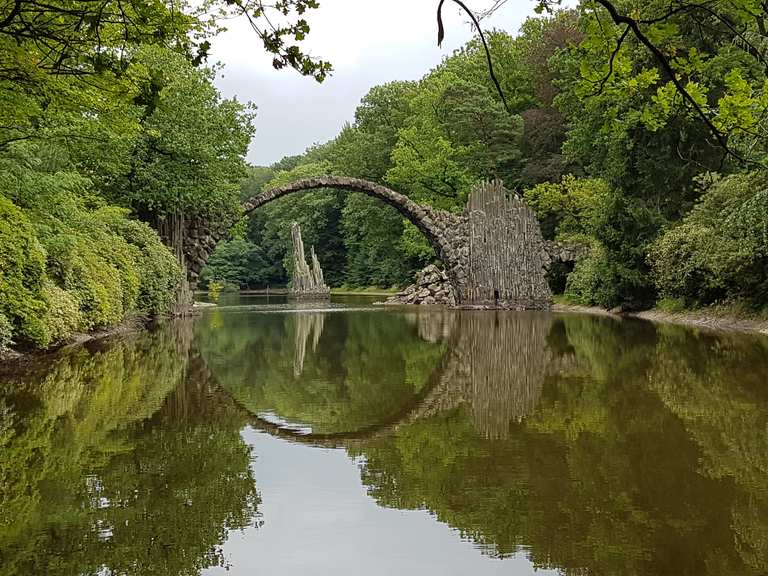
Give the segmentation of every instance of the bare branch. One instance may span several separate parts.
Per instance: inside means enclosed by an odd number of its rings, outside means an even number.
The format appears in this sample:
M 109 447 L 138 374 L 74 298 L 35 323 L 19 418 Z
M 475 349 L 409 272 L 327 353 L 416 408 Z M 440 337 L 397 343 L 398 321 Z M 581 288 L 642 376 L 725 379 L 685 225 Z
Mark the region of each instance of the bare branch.
M 512 114 L 500 84 L 495 74 L 491 54 L 484 34 L 481 28 L 478 20 L 474 13 L 460 0 L 452 0 L 464 10 L 469 15 L 472 20 L 480 38 L 485 52 L 490 76 L 502 101 L 507 113 Z M 440 0 L 437 10 L 438 32 L 438 45 L 441 45 L 444 35 L 444 31 L 441 13 L 445 0 Z

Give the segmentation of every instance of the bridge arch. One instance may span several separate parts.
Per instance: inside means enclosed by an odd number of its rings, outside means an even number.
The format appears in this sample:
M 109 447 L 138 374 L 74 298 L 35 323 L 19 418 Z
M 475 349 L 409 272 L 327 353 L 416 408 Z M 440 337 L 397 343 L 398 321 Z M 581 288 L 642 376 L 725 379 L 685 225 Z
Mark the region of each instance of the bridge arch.
M 466 245 L 466 218 L 459 214 L 455 214 L 416 203 L 404 195 L 382 185 L 362 179 L 333 176 L 319 176 L 299 180 L 263 191 L 246 200 L 241 206 L 243 214 L 247 215 L 268 203 L 290 194 L 326 188 L 362 193 L 382 201 L 396 210 L 415 225 L 425 236 L 445 266 L 447 275 L 457 293 L 462 280 L 461 261 L 468 255 L 462 252 L 462 246 Z M 186 264 L 190 280 L 194 284 L 216 245 L 228 232 L 231 225 L 220 225 L 193 231 L 189 236 L 193 245 L 185 248 Z
M 447 222 L 453 214 L 418 204 L 404 195 L 379 184 L 367 180 L 345 177 L 321 176 L 301 179 L 285 185 L 269 189 L 258 194 L 243 203 L 242 207 L 245 214 L 249 214 L 260 207 L 283 196 L 298 192 L 328 188 L 362 193 L 380 200 L 393 207 L 414 224 L 427 238 L 441 259 L 451 258 L 452 247 L 445 235 Z
M 381 200 L 397 210 L 423 233 L 443 263 L 446 275 L 453 288 L 456 305 L 487 308 L 526 309 L 549 309 L 552 300 L 544 269 L 550 260 L 535 214 L 519 197 L 509 195 L 500 181 L 480 183 L 472 192 L 466 210 L 458 214 L 419 204 L 387 187 L 365 180 L 340 176 L 319 176 L 299 180 L 263 191 L 242 203 L 242 213 L 247 214 L 272 201 L 292 193 L 328 188 L 362 193 Z M 185 227 L 183 242 L 184 261 L 190 283 L 194 287 L 210 255 L 235 222 L 202 223 L 196 221 Z

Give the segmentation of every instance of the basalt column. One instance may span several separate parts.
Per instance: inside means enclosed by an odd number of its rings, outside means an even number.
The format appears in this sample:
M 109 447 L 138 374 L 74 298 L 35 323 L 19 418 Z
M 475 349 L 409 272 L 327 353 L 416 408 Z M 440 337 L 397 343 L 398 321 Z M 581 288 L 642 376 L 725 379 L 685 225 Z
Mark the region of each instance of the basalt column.
M 516 195 L 510 197 L 500 181 L 485 182 L 472 191 L 466 211 L 469 222 L 469 252 L 466 264 L 468 268 L 467 281 L 462 287 L 459 303 L 471 306 L 522 310 L 531 309 L 549 309 L 553 300 L 544 272 L 549 260 L 537 218 L 531 209 Z
M 300 226 L 294 222 L 291 229 L 293 245 L 293 273 L 291 286 L 289 294 L 292 298 L 305 300 L 330 299 L 330 288 L 325 285 L 322 270 L 313 247 L 311 247 L 311 267 L 307 264 Z

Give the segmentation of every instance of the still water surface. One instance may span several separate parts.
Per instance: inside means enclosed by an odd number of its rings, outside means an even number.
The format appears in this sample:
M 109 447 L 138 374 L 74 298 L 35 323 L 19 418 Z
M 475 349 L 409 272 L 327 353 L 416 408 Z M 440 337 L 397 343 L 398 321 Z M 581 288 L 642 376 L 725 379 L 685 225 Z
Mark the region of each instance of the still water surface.
M 131 337 L 71 348 L 30 366 L 0 371 L 0 575 L 399 575 L 764 575 L 768 573 L 768 337 L 712 333 L 583 315 L 381 309 L 360 299 L 298 309 L 273 298 L 231 297 L 193 321 L 175 321 Z

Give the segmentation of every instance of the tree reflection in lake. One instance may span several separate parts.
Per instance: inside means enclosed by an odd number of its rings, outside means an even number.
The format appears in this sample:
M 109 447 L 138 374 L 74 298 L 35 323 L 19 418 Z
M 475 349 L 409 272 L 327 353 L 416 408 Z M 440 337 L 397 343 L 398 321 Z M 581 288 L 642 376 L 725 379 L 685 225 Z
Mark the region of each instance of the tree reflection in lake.
M 353 431 L 389 419 L 414 400 L 438 365 L 445 351 L 445 343 L 424 341 L 419 335 L 417 326 L 399 316 L 375 312 L 346 313 L 337 310 L 324 312 L 233 314 L 211 315 L 198 325 L 198 341 L 201 352 L 215 379 L 251 414 L 274 414 L 285 420 L 307 426 L 317 433 Z
M 352 449 L 352 455 L 363 457 L 362 477 L 373 497 L 384 507 L 426 509 L 482 546 L 490 554 L 503 557 L 525 548 L 536 565 L 576 574 L 765 574 L 768 569 L 768 474 L 768 445 L 766 427 L 768 420 L 768 347 L 764 339 L 723 335 L 698 335 L 683 329 L 568 315 L 551 323 L 545 357 L 560 360 L 557 371 L 535 369 L 541 365 L 533 361 L 529 374 L 548 374 L 542 380 L 475 379 L 464 402 L 397 429 L 393 435 L 378 437 Z M 485 342 L 489 353 L 499 354 L 499 339 Z M 491 327 L 473 334 L 499 335 Z M 534 326 L 519 335 L 537 333 Z
M 43 574 L 195 575 L 232 561 L 230 531 L 257 526 L 239 536 L 249 551 L 266 531 L 309 567 L 317 550 L 336 550 L 346 560 L 363 550 L 370 574 L 384 574 L 393 554 L 442 574 L 452 566 L 418 555 L 429 548 L 424 524 L 417 531 L 400 516 L 387 520 L 409 547 L 395 550 L 366 540 L 371 501 L 359 490 L 335 494 L 342 508 L 318 514 L 330 488 L 317 488 L 315 478 L 360 477 L 368 495 L 384 508 L 425 510 L 481 549 L 489 563 L 472 564 L 480 574 L 506 566 L 515 574 L 522 554 L 536 565 L 568 574 L 764 575 L 768 571 L 768 342 L 762 337 L 706 333 L 607 318 L 537 313 L 345 310 L 281 311 L 223 309 L 208 311 L 195 325 L 181 321 L 130 339 L 66 351 L 29 369 L 0 375 L 0 575 Z M 317 438 L 330 437 L 347 452 L 320 452 L 271 439 L 272 457 L 303 453 L 304 476 L 270 484 L 270 493 L 257 494 L 249 444 L 258 433 L 242 430 L 264 413 L 311 428 L 311 435 L 292 431 L 289 441 L 325 445 Z M 285 557 L 266 547 L 247 569 L 234 562 L 232 574 L 285 572 Z M 337 574 L 357 574 L 361 564 L 338 562 Z M 294 509 L 289 523 L 276 511 Z M 318 523 L 301 532 L 305 517 Z M 339 541 L 341 519 L 347 540 Z M 296 533 L 316 539 L 305 543 Z
M 153 333 L 89 350 L 82 348 L 58 355 L 54 360 L 34 369 L 3 375 L 0 397 L 3 418 L 0 427 L 0 572 L 4 576 L 24 574 L 60 574 L 191 575 L 224 562 L 220 549 L 229 531 L 254 524 L 259 499 L 249 466 L 251 453 L 240 437 L 239 412 L 211 392 L 210 383 L 200 379 L 189 351 L 193 331 L 188 323 L 177 322 Z

